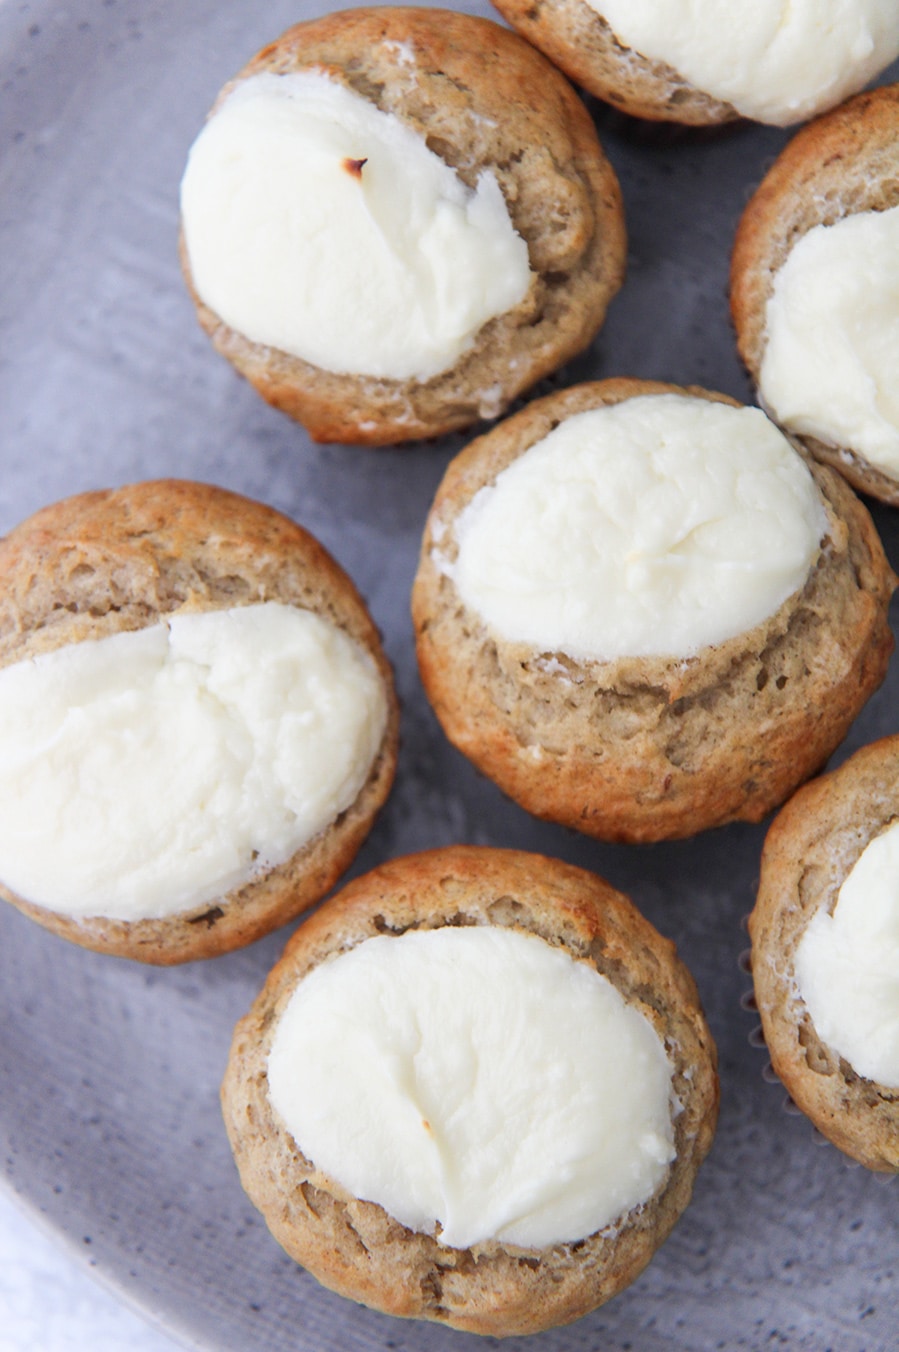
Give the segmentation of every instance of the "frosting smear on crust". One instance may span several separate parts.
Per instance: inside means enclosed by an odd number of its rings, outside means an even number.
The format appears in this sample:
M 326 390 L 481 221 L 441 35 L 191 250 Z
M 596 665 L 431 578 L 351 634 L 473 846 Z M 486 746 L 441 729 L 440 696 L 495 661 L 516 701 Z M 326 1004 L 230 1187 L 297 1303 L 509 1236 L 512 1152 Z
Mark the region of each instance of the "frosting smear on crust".
M 856 452 L 885 473 L 899 477 L 899 206 L 884 211 L 855 213 L 829 225 L 816 225 L 796 242 L 775 277 L 765 314 L 766 343 L 759 375 L 760 394 L 778 421 L 792 432 Z
M 527 246 L 514 229 L 495 174 L 484 170 L 472 189 L 407 125 L 317 70 L 285 74 L 261 73 L 240 81 L 211 117 L 191 150 L 181 189 L 182 221 L 193 282 L 199 297 L 234 330 L 254 342 L 275 348 L 332 372 L 401 380 L 426 380 L 453 366 L 489 320 L 515 307 L 527 294 L 531 279 Z
M 746 632 L 769 617 L 806 581 L 828 527 L 825 509 L 809 470 L 779 430 L 760 411 L 676 394 L 642 395 L 568 417 L 477 492 L 455 522 L 456 558 L 451 559 L 440 542 L 438 564 L 452 579 L 465 606 L 480 616 L 493 636 L 547 653 L 562 652 L 579 661 L 656 655 L 683 657 Z
M 869 843 L 843 882 L 833 914 L 818 910 L 808 924 L 796 953 L 796 975 L 800 994 L 809 1011 L 820 1039 L 851 1064 L 856 1073 L 891 1089 L 899 1089 L 899 825 L 894 824 Z
M 263 868 L 284 862 L 351 805 L 364 785 L 383 738 L 387 714 L 383 683 L 370 656 L 340 629 L 313 613 L 274 602 L 222 611 L 180 614 L 152 627 L 72 644 L 0 670 L 0 879 L 23 899 L 70 916 L 134 921 L 173 915 L 225 894 Z
M 533 1248 L 578 1240 L 614 1223 L 656 1193 L 674 1157 L 672 1068 L 660 1038 L 647 1019 L 597 970 L 530 933 L 477 924 L 375 937 L 319 965 L 301 980 L 279 1019 L 268 1061 L 268 1083 L 272 1104 L 308 1160 L 358 1198 L 375 1202 L 413 1231 L 434 1233 L 445 1246 L 463 1249 L 492 1240 Z

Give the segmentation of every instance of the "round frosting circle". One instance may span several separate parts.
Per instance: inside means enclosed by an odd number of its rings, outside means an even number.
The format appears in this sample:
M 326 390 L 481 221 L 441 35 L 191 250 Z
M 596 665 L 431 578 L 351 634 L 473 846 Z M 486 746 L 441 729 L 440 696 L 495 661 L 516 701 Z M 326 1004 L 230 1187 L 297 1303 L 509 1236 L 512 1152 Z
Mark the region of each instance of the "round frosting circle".
M 810 471 L 780 431 L 760 411 L 680 394 L 653 394 L 574 414 L 522 454 L 475 495 L 455 521 L 456 558 L 440 556 L 436 562 L 451 578 L 462 600 L 498 639 L 584 661 L 646 656 L 686 657 L 747 631 L 771 616 L 806 580 L 827 529 L 826 512 Z
M 198 295 L 229 327 L 254 342 L 275 348 L 330 372 L 402 380 L 425 380 L 455 365 L 487 321 L 515 307 L 528 292 L 531 277 L 526 244 L 515 231 L 495 174 L 485 170 L 470 188 L 451 167 L 429 149 L 423 135 L 319 70 L 284 74 L 262 72 L 240 81 L 215 111 L 193 145 L 181 185 L 182 224 L 193 284 Z
M 672 1066 L 650 1021 L 593 968 L 531 933 L 502 927 L 475 925 L 373 937 L 319 965 L 301 980 L 279 1018 L 268 1058 L 268 1088 L 273 1107 L 308 1160 L 354 1196 L 378 1204 L 412 1231 L 435 1234 L 446 1247 L 463 1249 L 492 1240 L 532 1248 L 577 1240 L 613 1224 L 656 1192 L 674 1159 Z

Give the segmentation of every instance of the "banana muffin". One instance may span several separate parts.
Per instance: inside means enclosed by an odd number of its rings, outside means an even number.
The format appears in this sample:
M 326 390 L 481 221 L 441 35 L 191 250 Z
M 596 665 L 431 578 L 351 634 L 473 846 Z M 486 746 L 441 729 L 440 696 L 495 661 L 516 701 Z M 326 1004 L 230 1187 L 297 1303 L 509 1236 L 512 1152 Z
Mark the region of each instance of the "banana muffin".
M 299 927 L 248 1015 L 237 1025 L 222 1093 L 225 1121 L 244 1187 L 281 1245 L 327 1287 L 388 1313 L 434 1320 L 470 1332 L 502 1336 L 534 1332 L 579 1318 L 635 1279 L 684 1210 L 714 1131 L 718 1098 L 715 1052 L 691 978 L 673 949 L 622 895 L 588 872 L 538 855 L 480 847 L 450 847 L 395 860 L 352 882 Z
M 899 262 L 899 84 L 861 95 L 812 123 L 795 136 L 770 169 L 745 210 L 736 236 L 731 269 L 731 306 L 740 353 L 771 416 L 819 458 L 834 466 L 853 486 L 893 505 L 899 505 Z
M 378 444 L 430 437 L 498 415 L 514 397 L 590 344 L 623 277 L 626 244 L 620 190 L 583 104 L 563 76 L 518 36 L 484 19 L 449 11 L 400 7 L 341 11 L 295 26 L 256 56 L 222 92 L 190 153 L 181 191 L 183 269 L 202 324 L 216 346 L 267 400 L 304 424 L 315 440 Z
M 875 1171 L 899 1171 L 899 888 L 899 737 L 892 736 L 861 749 L 836 770 L 805 786 L 790 800 L 772 824 L 765 843 L 757 901 L 749 923 L 755 993 L 772 1065 L 795 1102 L 829 1140 L 851 1157 Z
M 451 462 L 429 513 L 412 600 L 419 666 L 426 691 L 449 739 L 528 811 L 601 838 L 639 842 L 687 835 L 734 819 L 759 820 L 826 760 L 885 673 L 892 646 L 887 610 L 895 581 L 868 513 L 840 477 L 803 457 L 762 413 L 710 392 L 634 380 L 613 380 L 574 387 L 536 402 L 473 443 Z
M 250 942 L 316 903 L 350 864 L 391 787 L 395 767 L 398 718 L 392 676 L 370 615 L 349 577 L 305 530 L 267 506 L 205 484 L 167 480 L 77 496 L 39 511 L 0 541 L 0 894 L 45 927 L 85 946 L 162 965 L 215 955 Z

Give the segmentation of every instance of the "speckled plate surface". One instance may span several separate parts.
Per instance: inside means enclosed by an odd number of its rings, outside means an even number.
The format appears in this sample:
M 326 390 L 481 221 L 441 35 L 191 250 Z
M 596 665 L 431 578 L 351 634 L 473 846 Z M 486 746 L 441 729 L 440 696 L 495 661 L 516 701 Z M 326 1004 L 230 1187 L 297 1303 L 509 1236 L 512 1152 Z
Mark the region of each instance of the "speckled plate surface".
M 750 1042 L 756 1018 L 740 1006 L 750 982 L 737 963 L 747 941 L 741 922 L 752 905 L 763 828 L 734 826 L 688 842 L 640 848 L 602 846 L 530 819 L 479 777 L 445 742 L 423 698 L 415 672 L 408 599 L 425 512 L 458 439 L 395 451 L 311 447 L 301 431 L 262 403 L 214 353 L 196 325 L 176 264 L 177 189 L 186 151 L 219 87 L 259 47 L 291 23 L 325 8 L 299 0 L 257 6 L 230 0 L 73 0 L 67 5 L 0 0 L 0 531 L 51 499 L 161 474 L 201 478 L 259 498 L 294 516 L 322 539 L 360 584 L 384 633 L 404 703 L 403 746 L 396 790 L 354 871 L 408 850 L 461 840 L 538 849 L 590 867 L 627 891 L 662 931 L 674 938 L 697 979 L 721 1055 L 723 1106 L 719 1133 L 688 1212 L 642 1278 L 608 1306 L 572 1327 L 527 1342 L 548 1352 L 643 1352 L 770 1347 L 874 1352 L 896 1346 L 896 1189 L 819 1144 L 809 1123 L 784 1111 L 784 1091 L 763 1078 L 766 1054 Z M 282 1255 L 240 1190 L 219 1117 L 217 1092 L 233 1024 L 248 1006 L 287 936 L 281 933 L 231 957 L 170 971 L 149 970 L 71 948 L 4 907 L 0 913 L 0 1139 L 6 1181 L 109 1279 L 189 1346 L 224 1351 L 365 1352 L 381 1348 L 450 1349 L 466 1339 L 441 1328 L 392 1321 L 332 1297 Z M 559 381 L 622 374 L 701 384 L 749 398 L 726 315 L 727 262 L 734 225 L 749 193 L 786 136 L 750 126 L 702 135 L 645 131 L 591 104 L 624 190 L 631 244 L 628 280 L 598 341 Z M 899 727 L 896 665 L 867 708 L 840 754 Z M 899 566 L 899 513 L 874 508 L 891 560 Z

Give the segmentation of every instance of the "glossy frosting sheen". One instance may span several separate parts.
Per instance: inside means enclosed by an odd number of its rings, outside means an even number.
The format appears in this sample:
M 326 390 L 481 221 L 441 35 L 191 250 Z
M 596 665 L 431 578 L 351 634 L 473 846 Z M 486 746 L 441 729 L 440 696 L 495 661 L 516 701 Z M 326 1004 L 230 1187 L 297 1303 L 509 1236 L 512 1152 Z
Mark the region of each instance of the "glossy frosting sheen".
M 373 938 L 315 969 L 301 981 L 279 1021 L 269 1058 L 268 1079 L 273 1106 L 308 1159 L 359 1198 L 376 1202 L 413 1231 L 433 1233 L 447 1246 L 463 1249 L 492 1239 L 535 1248 L 587 1236 L 623 1217 L 658 1188 L 674 1155 L 670 1064 L 655 1029 L 595 970 L 529 933 L 478 925 Z
M 472 189 L 409 126 L 318 71 L 282 75 L 262 73 L 240 82 L 210 119 L 192 148 L 182 184 L 182 218 L 194 285 L 202 300 L 235 331 L 333 372 L 399 379 L 426 379 L 454 365 L 487 321 L 517 305 L 531 284 L 527 246 L 514 229 L 495 175 L 484 171 Z
M 65 914 L 135 920 L 174 914 L 237 887 L 263 866 L 284 862 L 351 804 L 363 786 L 384 734 L 386 705 L 382 682 L 368 654 L 334 626 L 309 612 L 271 603 L 225 611 L 178 615 L 150 628 L 71 645 L 0 670 L 0 879 L 22 898 Z

